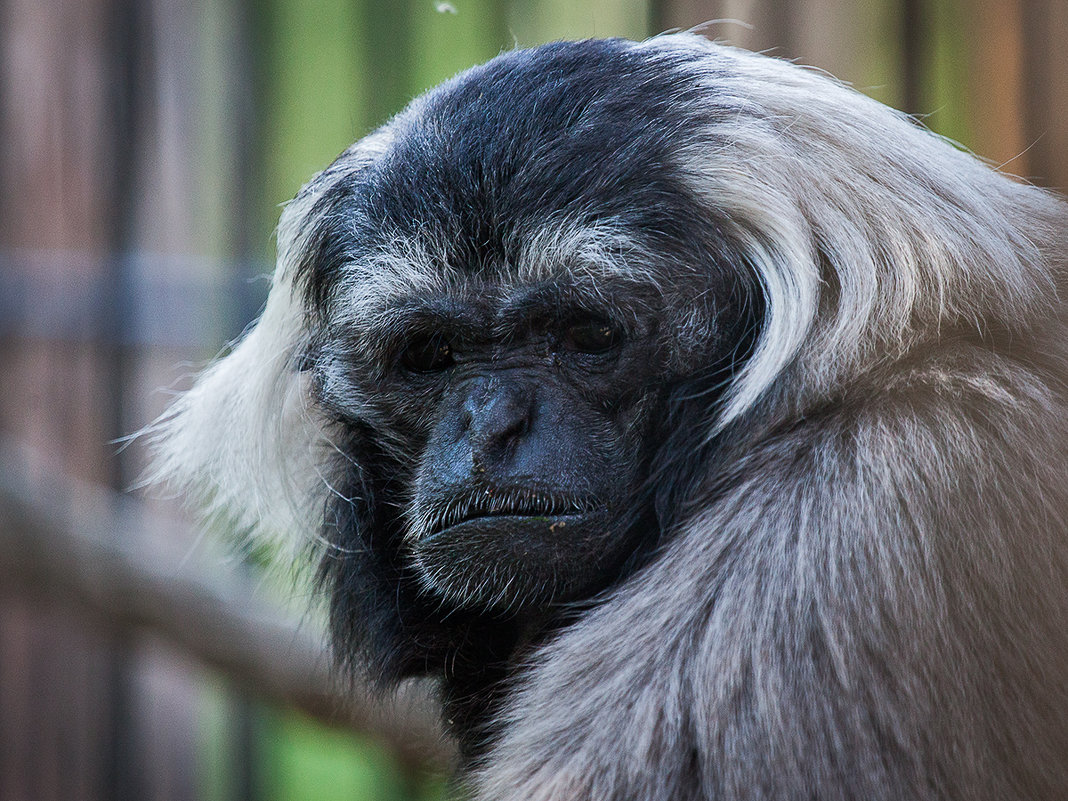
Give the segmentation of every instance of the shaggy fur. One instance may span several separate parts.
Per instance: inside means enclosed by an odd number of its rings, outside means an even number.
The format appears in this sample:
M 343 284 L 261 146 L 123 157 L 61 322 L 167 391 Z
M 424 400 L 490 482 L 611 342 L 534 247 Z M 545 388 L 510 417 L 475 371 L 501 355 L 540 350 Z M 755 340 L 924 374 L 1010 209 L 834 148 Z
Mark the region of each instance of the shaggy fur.
M 428 93 L 313 179 L 283 213 L 274 286 L 262 320 L 159 423 L 160 471 L 251 533 L 318 545 L 339 657 L 387 684 L 418 673 L 441 676 L 447 717 L 465 746 L 470 792 L 485 801 L 751 799 L 1060 799 L 1068 793 L 1068 407 L 1064 312 L 1068 214 L 1061 199 L 999 174 L 901 115 L 815 72 L 682 34 L 649 40 L 560 43 L 501 55 Z M 435 387 L 398 388 L 395 355 L 415 327 L 478 302 L 488 315 L 469 324 L 496 342 L 511 341 L 522 295 L 535 291 L 598 313 L 645 349 L 619 387 L 621 435 L 589 425 L 592 448 L 635 482 L 624 525 L 612 517 L 630 555 L 605 565 L 578 598 L 557 572 L 530 580 L 495 569 L 479 549 L 456 556 L 470 580 L 461 586 L 410 556 L 409 544 L 476 501 L 428 496 L 427 431 L 441 422 Z M 577 491 L 595 482 L 561 463 L 560 472 Z M 515 489 L 502 506 L 534 503 Z M 585 510 L 570 494 L 551 503 Z

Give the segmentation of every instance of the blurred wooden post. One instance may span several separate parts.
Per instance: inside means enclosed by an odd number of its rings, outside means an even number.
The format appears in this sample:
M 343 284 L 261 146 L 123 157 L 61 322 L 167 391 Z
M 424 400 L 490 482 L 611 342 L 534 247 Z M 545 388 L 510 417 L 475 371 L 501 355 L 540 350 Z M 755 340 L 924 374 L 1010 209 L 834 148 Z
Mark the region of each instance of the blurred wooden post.
M 41 476 L 47 465 L 96 483 L 118 485 L 138 471 L 120 469 L 113 439 L 143 424 L 149 416 L 137 404 L 153 396 L 135 382 L 157 387 L 173 383 L 176 352 L 133 351 L 139 312 L 127 293 L 136 270 L 149 263 L 135 253 L 180 253 L 193 243 L 207 251 L 217 244 L 212 234 L 231 230 L 224 220 L 226 176 L 214 144 L 238 141 L 213 127 L 218 118 L 197 105 L 196 70 L 220 48 L 195 50 L 197 13 L 209 13 L 189 0 L 55 0 L 2 0 L 0 18 L 0 254 L 20 274 L 10 284 L 27 288 L 24 296 L 3 298 L 14 319 L 33 326 L 0 331 L 0 432 L 28 445 L 30 476 Z M 0 601 L 0 796 L 4 801 L 192 799 L 197 790 L 195 760 L 197 669 L 151 641 L 115 639 L 115 631 L 90 631 L 65 612 L 9 590 Z M 42 298 L 63 298 L 78 315 L 67 321 L 53 307 L 30 308 Z M 223 98 L 231 69 L 205 76 L 212 98 Z M 162 257 L 151 264 L 166 271 L 168 260 Z
M 1024 59 L 1023 23 L 1020 2 L 1016 0 L 972 0 L 963 14 L 968 23 L 962 34 L 966 43 L 982 43 L 982 48 L 970 47 L 968 51 L 968 84 L 961 89 L 967 92 L 969 126 L 973 135 L 968 145 L 977 153 L 1005 170 L 1025 176 L 1030 173 L 1030 161 L 1025 130 Z
M 851 0 L 660 0 L 655 5 L 653 16 L 655 26 L 662 30 L 676 28 L 686 29 L 696 26 L 704 36 L 755 51 L 795 60 L 803 64 L 821 68 L 891 105 L 901 105 L 902 10 L 898 0 L 874 0 L 860 4 Z
M 1030 174 L 1039 182 L 1068 193 L 1068 46 L 1068 3 L 1063 0 L 1022 0 L 1024 115 Z
M 109 199 L 112 189 L 111 141 L 115 134 L 103 90 L 111 84 L 108 44 L 109 3 L 105 0 L 58 0 L 54 3 L 8 0 L 0 5 L 0 142 L 0 247 L 10 252 L 66 252 L 71 257 L 39 264 L 38 282 L 58 284 L 90 284 L 101 279 L 109 246 Z M 0 797 L 6 801 L 103 800 L 105 779 L 102 773 L 109 727 L 108 688 L 108 651 L 105 643 L 54 611 L 38 609 L 24 598 L 0 598 Z M 108 388 L 103 382 L 101 347 L 91 341 L 69 342 L 14 336 L 10 332 L 0 344 L 0 431 L 17 435 L 45 457 L 27 469 L 37 471 L 45 460 L 60 463 L 82 479 L 110 480 Z

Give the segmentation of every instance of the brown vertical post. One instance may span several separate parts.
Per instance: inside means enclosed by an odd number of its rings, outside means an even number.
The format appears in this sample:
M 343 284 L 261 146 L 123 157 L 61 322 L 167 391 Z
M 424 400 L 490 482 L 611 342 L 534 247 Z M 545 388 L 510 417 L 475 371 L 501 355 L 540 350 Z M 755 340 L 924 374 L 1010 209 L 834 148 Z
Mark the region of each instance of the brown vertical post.
M 77 288 L 94 286 L 102 279 L 108 245 L 106 193 L 110 129 L 109 108 L 101 94 L 108 84 L 107 5 L 103 0 L 8 0 L 0 6 L 0 166 L 0 247 L 10 260 L 17 259 L 29 287 Z M 0 799 L 19 801 L 84 798 L 88 801 L 103 798 L 98 744 L 107 727 L 105 646 L 55 611 L 39 609 L 25 599 L 0 594 Z M 88 341 L 57 341 L 37 333 L 20 336 L 9 330 L 0 347 L 0 432 L 31 448 L 39 465 L 50 461 L 87 480 L 109 480 L 107 388 L 101 384 L 101 352 Z M 26 303 L 26 298 L 8 298 L 10 304 Z
M 1019 0 L 972 0 L 963 12 L 968 25 L 965 35 L 969 64 L 969 82 L 960 90 L 968 92 L 968 115 L 973 138 L 968 144 L 977 153 L 1010 172 L 1026 176 L 1031 172 L 1029 144 L 1025 130 L 1025 96 L 1023 19 Z
M 1068 192 L 1068 49 L 1064 44 L 1068 39 L 1068 4 L 1060 0 L 1024 0 L 1020 3 L 1023 34 L 1023 107 L 1022 111 L 1030 176 L 1040 183 Z

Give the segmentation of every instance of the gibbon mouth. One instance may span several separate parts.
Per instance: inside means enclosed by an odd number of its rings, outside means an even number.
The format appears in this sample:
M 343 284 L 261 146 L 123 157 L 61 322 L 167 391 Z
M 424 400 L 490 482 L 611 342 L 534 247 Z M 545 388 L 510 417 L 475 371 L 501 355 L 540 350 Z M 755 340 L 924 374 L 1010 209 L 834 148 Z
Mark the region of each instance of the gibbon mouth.
M 496 525 L 543 523 L 551 530 L 563 528 L 569 523 L 578 521 L 592 513 L 606 511 L 605 505 L 590 498 L 586 498 L 527 490 L 497 490 L 478 493 L 453 499 L 438 507 L 421 528 L 423 532 L 419 539 L 428 540 L 448 530 L 488 523 Z

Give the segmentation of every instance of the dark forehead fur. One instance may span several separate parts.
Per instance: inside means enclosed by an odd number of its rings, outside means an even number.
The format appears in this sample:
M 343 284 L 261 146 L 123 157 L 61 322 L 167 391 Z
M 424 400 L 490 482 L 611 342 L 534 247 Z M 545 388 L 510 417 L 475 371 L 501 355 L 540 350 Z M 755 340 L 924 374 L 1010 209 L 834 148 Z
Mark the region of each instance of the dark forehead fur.
M 707 209 L 702 212 L 672 171 L 672 154 L 696 136 L 713 104 L 693 102 L 707 93 L 688 53 L 639 46 L 620 40 L 557 43 L 508 53 L 460 75 L 422 97 L 391 122 L 392 140 L 387 151 L 368 167 L 343 178 L 323 199 L 314 260 L 305 278 L 314 308 L 330 297 L 341 267 L 395 240 L 424 241 L 449 267 L 473 271 L 508 266 L 524 233 L 564 220 L 579 226 L 607 220 L 656 252 L 693 264 L 706 260 L 711 243 L 693 235 L 709 226 Z

